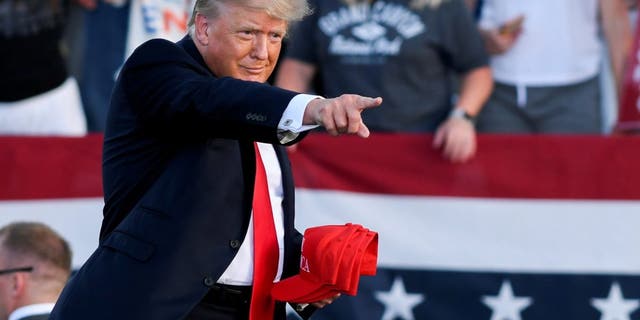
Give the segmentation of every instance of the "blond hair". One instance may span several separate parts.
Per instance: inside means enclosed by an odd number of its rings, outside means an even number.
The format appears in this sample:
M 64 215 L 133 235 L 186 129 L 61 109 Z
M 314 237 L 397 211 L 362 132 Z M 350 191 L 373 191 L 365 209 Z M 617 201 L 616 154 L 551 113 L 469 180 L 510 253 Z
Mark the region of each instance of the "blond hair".
M 197 0 L 194 6 L 193 12 L 188 23 L 189 33 L 193 36 L 196 15 L 200 14 L 213 19 L 217 18 L 220 13 L 220 6 L 230 3 L 249 8 L 263 10 L 270 16 L 290 22 L 295 21 L 299 21 L 312 12 L 307 1 L 308 0 L 220 0 Z

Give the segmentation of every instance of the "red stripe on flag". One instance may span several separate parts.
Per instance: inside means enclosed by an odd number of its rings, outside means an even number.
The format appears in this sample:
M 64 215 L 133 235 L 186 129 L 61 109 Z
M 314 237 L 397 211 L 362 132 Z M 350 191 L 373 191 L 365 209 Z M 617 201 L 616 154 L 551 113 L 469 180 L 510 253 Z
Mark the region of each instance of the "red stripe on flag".
M 355 137 L 333 137 L 322 134 L 311 134 L 290 152 L 297 187 L 320 189 L 333 189 L 356 192 L 386 194 L 511 198 L 582 199 L 640 199 L 640 171 L 637 164 L 640 157 L 640 137 L 564 136 L 542 135 L 538 136 L 480 135 L 477 156 L 467 164 L 452 164 L 443 159 L 439 152 L 431 148 L 432 139 L 431 135 L 407 135 L 374 133 L 368 140 Z
M 0 200 L 63 198 L 102 197 L 101 166 L 102 135 L 91 135 L 83 138 L 41 137 L 0 137 Z
M 636 167 L 640 156 L 640 137 L 562 136 L 532 136 L 480 135 L 479 148 L 476 158 L 465 164 L 452 164 L 442 159 L 439 152 L 431 149 L 431 135 L 387 134 L 374 133 L 369 139 L 349 137 L 336 138 L 321 134 L 311 134 L 290 153 L 297 187 L 385 194 L 511 198 L 590 199 L 640 200 L 640 171 Z M 101 172 L 101 157 L 102 135 L 94 135 L 84 138 L 50 138 L 0 137 L 0 200 L 94 197 L 102 197 Z

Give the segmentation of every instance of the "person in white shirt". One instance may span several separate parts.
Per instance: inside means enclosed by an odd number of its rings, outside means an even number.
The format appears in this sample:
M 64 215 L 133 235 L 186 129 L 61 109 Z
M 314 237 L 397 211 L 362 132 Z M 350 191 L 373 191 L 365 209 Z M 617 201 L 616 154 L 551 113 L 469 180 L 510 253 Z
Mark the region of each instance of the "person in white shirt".
M 487 49 L 492 55 L 490 63 L 496 85 L 492 95 L 478 118 L 477 124 L 479 132 L 520 133 L 600 133 L 602 129 L 599 77 L 603 58 L 599 33 L 601 27 L 608 45 L 610 60 L 617 90 L 621 87 L 624 62 L 631 44 L 631 31 L 624 0 L 547 0 L 525 1 L 487 0 L 483 5 L 479 26 Z
M 0 320 L 46 320 L 69 277 L 71 270 L 71 250 L 66 240 L 49 227 L 41 223 L 29 222 L 16 222 L 0 228 Z

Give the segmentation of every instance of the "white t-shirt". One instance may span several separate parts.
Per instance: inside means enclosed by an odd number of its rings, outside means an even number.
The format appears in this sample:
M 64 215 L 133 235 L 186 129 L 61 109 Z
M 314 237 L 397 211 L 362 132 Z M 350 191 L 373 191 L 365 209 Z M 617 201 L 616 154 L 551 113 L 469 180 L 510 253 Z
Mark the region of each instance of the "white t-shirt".
M 598 0 L 485 0 L 479 24 L 482 29 L 497 28 L 505 22 L 520 15 L 524 15 L 522 32 L 513 47 L 505 53 L 491 57 L 491 65 L 495 79 L 500 82 L 520 86 L 548 86 L 572 84 L 592 78 L 598 74 L 601 61 L 601 44 L 598 34 Z

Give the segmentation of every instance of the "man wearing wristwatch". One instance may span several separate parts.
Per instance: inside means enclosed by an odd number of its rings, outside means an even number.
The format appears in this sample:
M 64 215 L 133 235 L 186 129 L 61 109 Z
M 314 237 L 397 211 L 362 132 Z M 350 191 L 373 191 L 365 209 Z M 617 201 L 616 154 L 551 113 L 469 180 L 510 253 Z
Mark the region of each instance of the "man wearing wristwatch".
M 453 162 L 464 162 L 473 157 L 476 149 L 476 132 L 471 119 L 478 114 L 492 90 L 492 78 L 483 44 L 472 17 L 462 0 L 400 0 L 384 1 L 356 0 L 311 0 L 314 13 L 293 28 L 284 61 L 280 65 L 275 85 L 301 92 L 317 90 L 321 94 L 332 96 L 345 92 L 386 97 L 380 108 L 368 111 L 362 115 L 370 130 L 378 132 L 435 132 L 433 147 L 439 149 L 444 157 Z M 450 80 L 453 73 L 461 77 L 456 103 L 452 103 L 455 89 Z M 320 75 L 320 88 L 311 88 L 315 75 Z

